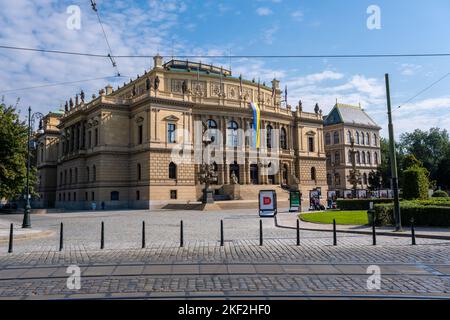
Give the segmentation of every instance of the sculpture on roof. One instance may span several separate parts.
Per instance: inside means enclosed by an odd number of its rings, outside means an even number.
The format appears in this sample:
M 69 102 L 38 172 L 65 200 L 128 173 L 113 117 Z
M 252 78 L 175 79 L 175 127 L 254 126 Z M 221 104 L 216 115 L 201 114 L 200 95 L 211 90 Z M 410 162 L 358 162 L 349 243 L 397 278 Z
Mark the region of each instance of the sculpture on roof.
M 65 104 L 65 110 L 64 108 L 65 112 L 68 112 L 68 101 L 66 101 Z
M 82 89 L 80 93 L 81 103 L 84 103 L 85 101 L 85 94 L 83 90 Z
M 146 90 L 149 91 L 150 91 L 151 83 L 149 78 L 147 76 L 146 83 Z
M 78 106 L 79 102 L 78 94 L 76 94 L 75 101 L 75 106 Z
M 188 88 L 187 81 L 185 80 L 183 80 L 182 85 L 182 93 L 185 94 L 188 92 Z
M 136 96 L 136 86 L 134 83 L 132 90 L 132 96 Z
M 73 108 L 74 104 L 72 97 L 71 97 L 69 101 L 69 104 L 70 110 Z
M 301 113 L 302 109 L 302 102 L 303 101 L 299 100 L 298 105 L 298 109 Z
M 160 80 L 158 76 L 156 76 L 154 80 L 154 87 L 155 91 L 158 90 L 160 82 Z
M 314 110 L 316 114 L 318 114 L 320 109 L 319 105 L 320 104 L 316 103 Z

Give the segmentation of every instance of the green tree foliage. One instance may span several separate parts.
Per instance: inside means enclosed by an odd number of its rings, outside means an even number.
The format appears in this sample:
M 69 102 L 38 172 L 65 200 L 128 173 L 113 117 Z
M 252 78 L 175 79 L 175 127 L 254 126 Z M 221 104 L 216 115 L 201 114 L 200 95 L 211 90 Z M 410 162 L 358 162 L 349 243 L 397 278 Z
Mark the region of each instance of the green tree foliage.
M 25 187 L 26 181 L 27 142 L 28 127 L 19 119 L 19 115 L 13 106 L 8 107 L 2 103 L 0 105 L 0 199 L 11 199 L 15 198 L 23 192 Z M 35 179 L 34 170 L 30 172 L 30 186 L 34 183 Z
M 381 186 L 382 188 L 382 175 L 381 171 L 377 170 L 377 171 L 372 170 L 369 174 L 368 179 L 369 185 L 369 189 L 373 191 L 376 190 L 380 189 Z
M 417 129 L 414 132 L 402 134 L 400 138 L 400 149 L 402 154 L 413 154 L 423 165 L 430 173 L 431 180 L 435 180 L 438 185 L 448 187 L 450 178 L 448 166 L 450 162 L 450 141 L 448 132 L 444 129 L 435 128 L 431 128 L 428 132 Z
M 413 165 L 403 172 L 403 183 L 404 181 L 403 190 L 403 198 L 408 200 L 417 199 L 428 199 L 429 179 L 429 174 L 426 168 L 422 167 L 418 165 Z

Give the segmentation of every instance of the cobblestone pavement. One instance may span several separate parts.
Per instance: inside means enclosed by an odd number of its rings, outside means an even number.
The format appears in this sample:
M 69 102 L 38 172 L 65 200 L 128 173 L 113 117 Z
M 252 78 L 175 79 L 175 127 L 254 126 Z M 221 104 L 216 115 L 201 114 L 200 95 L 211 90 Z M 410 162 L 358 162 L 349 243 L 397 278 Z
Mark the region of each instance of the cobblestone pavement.
M 372 246 L 372 236 L 362 235 L 338 234 L 338 246 L 332 246 L 332 233 L 309 231 L 301 231 L 301 245 L 296 247 L 296 230 L 276 228 L 273 219 L 263 219 L 264 245 L 259 247 L 259 218 L 250 210 L 237 212 L 200 213 L 196 212 L 153 212 L 137 211 L 81 213 L 32 216 L 33 227 L 55 231 L 55 236 L 44 239 L 14 241 L 14 253 L 7 254 L 7 243 L 0 243 L 0 298 L 32 299 L 87 298 L 229 298 L 244 297 L 251 298 L 360 297 L 427 297 L 450 298 L 450 241 L 417 238 L 417 245 L 412 247 L 410 238 L 377 236 L 377 246 Z M 81 268 L 81 290 L 68 290 L 66 269 L 71 264 Z M 367 290 L 368 270 L 369 265 L 378 265 L 381 271 L 381 290 Z M 64 250 L 58 251 L 58 229 L 60 221 L 64 222 Z M 100 221 L 105 221 L 105 250 L 100 250 Z M 219 241 L 219 221 L 224 219 L 225 243 L 221 248 Z M 146 249 L 141 249 L 141 222 L 146 221 Z M 184 222 L 184 247 L 179 247 L 179 222 L 182 218 Z M 20 216 L 8 218 L 20 220 Z

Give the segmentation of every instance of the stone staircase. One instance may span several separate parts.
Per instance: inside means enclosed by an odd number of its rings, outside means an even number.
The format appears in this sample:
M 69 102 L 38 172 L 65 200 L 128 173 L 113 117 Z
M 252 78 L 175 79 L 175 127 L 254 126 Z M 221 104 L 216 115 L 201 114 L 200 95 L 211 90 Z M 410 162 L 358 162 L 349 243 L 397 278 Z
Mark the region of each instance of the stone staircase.
M 260 190 L 275 190 L 277 195 L 277 199 L 279 202 L 282 201 L 288 201 L 289 199 L 289 192 L 285 190 L 279 185 L 244 185 L 242 186 L 241 187 L 241 200 L 253 200 L 258 201 L 259 194 Z

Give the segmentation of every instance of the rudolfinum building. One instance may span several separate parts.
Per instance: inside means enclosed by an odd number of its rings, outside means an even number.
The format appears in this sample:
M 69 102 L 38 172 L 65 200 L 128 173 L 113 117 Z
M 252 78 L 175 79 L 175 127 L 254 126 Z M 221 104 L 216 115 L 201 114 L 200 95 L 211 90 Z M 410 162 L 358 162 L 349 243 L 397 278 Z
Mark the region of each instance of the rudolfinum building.
M 301 102 L 293 109 L 286 102 L 287 94 L 280 89 L 279 81 L 275 79 L 268 84 L 233 76 L 230 70 L 195 62 L 173 60 L 163 64 L 163 57 L 154 56 L 154 68 L 115 90 L 109 85 L 87 102 L 83 92 L 67 102 L 63 111 L 47 114 L 43 120 L 43 132 L 37 135 L 38 192 L 41 206 L 71 209 L 89 209 L 94 202 L 99 209 L 104 202 L 106 208 L 157 208 L 173 203 L 195 202 L 201 199 L 204 185 L 200 180 L 200 167 L 202 163 L 210 163 L 215 173 L 211 186 L 216 200 L 256 200 L 260 189 L 275 189 L 280 200 L 288 200 L 287 189 L 296 187 L 302 192 L 304 200 L 309 202 L 310 192 L 320 192 L 325 201 L 328 189 L 323 117 L 318 105 L 310 107 L 311 112 L 304 111 Z

